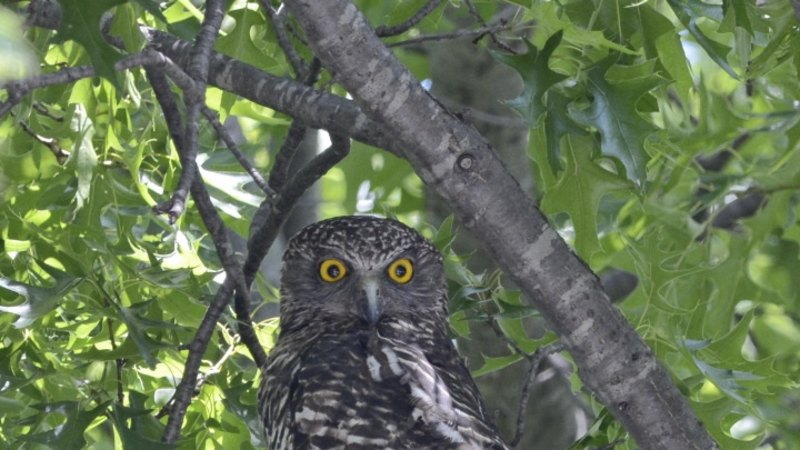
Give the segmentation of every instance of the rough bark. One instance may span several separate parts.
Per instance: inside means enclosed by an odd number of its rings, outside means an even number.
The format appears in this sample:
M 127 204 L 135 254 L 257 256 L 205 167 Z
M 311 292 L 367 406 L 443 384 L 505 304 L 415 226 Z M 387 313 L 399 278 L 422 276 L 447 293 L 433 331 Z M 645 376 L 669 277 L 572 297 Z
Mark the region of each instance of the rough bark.
M 372 119 L 381 123 L 396 141 L 423 181 L 445 199 L 465 226 L 480 240 L 498 263 L 530 297 L 560 336 L 574 358 L 584 382 L 621 422 L 641 447 L 649 449 L 708 449 L 717 447 L 650 350 L 617 309 L 611 304 L 598 279 L 558 235 L 477 131 L 446 111 L 426 92 L 377 37 L 358 10 L 347 0 L 292 0 L 285 3 L 305 31 L 308 42 L 317 56 L 337 77 Z

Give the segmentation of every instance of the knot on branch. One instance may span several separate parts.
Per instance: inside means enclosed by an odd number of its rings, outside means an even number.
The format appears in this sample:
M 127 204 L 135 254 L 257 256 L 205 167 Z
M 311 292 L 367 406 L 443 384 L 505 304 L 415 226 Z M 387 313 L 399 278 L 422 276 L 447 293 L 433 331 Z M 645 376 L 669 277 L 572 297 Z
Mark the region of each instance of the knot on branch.
M 474 170 L 477 164 L 476 159 L 472 154 L 468 153 L 464 153 L 457 158 L 456 165 L 459 170 L 465 172 L 470 172 Z

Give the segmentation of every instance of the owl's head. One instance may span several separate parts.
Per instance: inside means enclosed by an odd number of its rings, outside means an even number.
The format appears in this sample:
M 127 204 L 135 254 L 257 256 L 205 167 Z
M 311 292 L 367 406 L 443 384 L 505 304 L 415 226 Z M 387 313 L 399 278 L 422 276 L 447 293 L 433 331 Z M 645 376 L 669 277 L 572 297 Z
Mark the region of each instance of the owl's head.
M 284 255 L 281 282 L 281 326 L 284 331 L 303 327 L 315 323 L 343 324 L 367 328 L 380 326 L 383 322 L 402 320 L 408 323 L 424 318 L 425 322 L 446 323 L 447 311 L 446 294 L 441 255 L 434 246 L 414 230 L 394 220 L 365 216 L 346 216 L 318 222 L 305 228 L 290 240 Z

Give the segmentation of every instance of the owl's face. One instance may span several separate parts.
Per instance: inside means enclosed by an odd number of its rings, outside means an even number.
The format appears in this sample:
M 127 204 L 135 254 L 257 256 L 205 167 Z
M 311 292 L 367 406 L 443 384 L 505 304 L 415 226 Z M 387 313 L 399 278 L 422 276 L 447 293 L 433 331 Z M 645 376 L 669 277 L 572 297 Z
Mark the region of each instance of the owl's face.
M 435 248 L 414 230 L 396 221 L 366 216 L 348 216 L 322 221 L 306 227 L 291 240 L 284 255 L 281 289 L 281 325 L 283 330 L 301 328 L 317 321 L 363 327 L 376 327 L 385 321 L 399 320 L 412 321 L 420 317 L 446 323 L 446 295 L 441 256 Z

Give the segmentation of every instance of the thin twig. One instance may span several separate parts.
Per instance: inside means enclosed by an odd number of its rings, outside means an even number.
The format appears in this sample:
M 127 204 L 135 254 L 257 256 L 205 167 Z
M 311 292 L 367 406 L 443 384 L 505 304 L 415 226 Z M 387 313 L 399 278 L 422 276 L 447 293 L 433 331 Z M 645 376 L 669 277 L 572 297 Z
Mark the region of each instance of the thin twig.
M 529 354 L 502 330 L 496 317 L 492 316 L 487 321 L 498 337 L 504 340 L 514 352 L 516 354 L 527 360 L 529 367 L 526 376 L 526 380 L 521 389 L 519 400 L 516 423 L 516 430 L 514 436 L 509 442 L 510 446 L 516 448 L 520 442 L 524 434 L 525 422 L 528 407 L 530 390 L 535 382 L 539 367 L 543 359 L 553 354 L 564 350 L 564 345 L 560 342 L 554 342 L 538 348 L 533 354 Z
M 226 350 L 216 363 L 215 363 L 204 373 L 198 378 L 196 389 L 199 391 L 208 379 L 220 373 L 222 367 L 229 358 L 235 354 L 236 347 L 240 341 L 240 337 L 238 334 L 231 337 L 232 341 Z
M 554 343 L 538 348 L 534 354 L 527 358 L 529 362 L 529 367 L 526 380 L 521 389 L 517 414 L 516 429 L 514 436 L 509 442 L 510 446 L 516 448 L 519 444 L 524 434 L 525 424 L 525 420 L 529 403 L 530 391 L 535 382 L 539 367 L 542 361 L 547 357 L 564 349 L 563 343 L 555 342 Z
M 310 65 L 303 82 L 307 86 L 313 86 L 318 79 L 322 68 L 320 60 L 316 57 L 314 57 Z
M 441 0 L 431 0 L 424 5 L 411 17 L 402 23 L 390 26 L 384 25 L 375 28 L 375 33 L 380 37 L 385 37 L 398 35 L 403 33 L 421 21 L 437 7 L 441 2 Z
M 478 22 L 481 26 L 486 27 L 489 25 L 487 23 L 483 18 L 477 10 L 472 1 L 473 0 L 464 0 L 465 3 L 470 13 Z M 519 53 L 498 39 L 495 32 L 488 32 L 488 34 L 496 46 L 509 53 L 514 54 Z M 472 42 L 475 43 L 483 37 L 479 36 Z M 500 23 L 504 23 L 502 20 Z
M 0 118 L 6 114 L 26 95 L 36 89 L 53 85 L 71 83 L 78 80 L 95 76 L 95 68 L 89 65 L 65 68 L 55 72 L 27 78 L 15 81 L 8 81 L 0 83 L 0 89 L 6 90 L 8 98 L 5 102 L 0 103 Z M 145 51 L 128 56 L 115 63 L 114 69 L 120 71 L 149 64 L 161 64 L 166 57 L 157 52 L 145 50 Z
M 31 106 L 35 110 L 40 114 L 45 116 L 57 122 L 63 122 L 64 118 L 60 116 L 57 116 L 51 112 L 40 102 L 33 102 Z
M 712 154 L 698 156 L 695 161 L 704 171 L 711 172 L 717 172 L 721 171 L 733 155 L 752 137 L 752 133 L 747 130 L 736 137 L 729 146 Z
M 61 147 L 56 139 L 39 135 L 30 128 L 30 126 L 25 123 L 20 121 L 19 124 L 23 131 L 40 143 L 50 149 L 50 150 L 56 158 L 58 164 L 62 165 L 66 162 L 70 155 L 70 152 Z
M 449 40 L 484 35 L 484 34 L 523 28 L 528 26 L 532 26 L 533 22 L 528 22 L 518 25 L 503 23 L 497 24 L 470 30 L 461 30 L 445 33 L 425 35 L 405 40 L 387 43 L 387 47 L 394 47 L 411 45 L 425 42 Z
M 118 357 L 115 361 L 115 372 L 116 376 L 115 380 L 116 384 L 117 398 L 119 405 L 124 405 L 124 393 L 122 380 L 123 378 L 123 368 L 126 360 Z M 106 323 L 108 331 L 110 346 L 113 353 L 117 348 L 116 341 L 114 336 L 112 319 L 107 318 Z
M 514 351 L 514 353 L 518 354 L 524 358 L 528 359 L 533 356 L 529 354 L 523 349 L 512 339 L 503 331 L 499 325 L 497 318 L 494 316 L 490 316 L 487 321 L 487 322 L 493 330 L 497 336 L 504 340 L 509 347 Z
M 249 313 L 250 301 L 249 284 L 246 283 L 241 264 L 236 258 L 234 250 L 228 239 L 228 232 L 214 206 L 202 180 L 198 179 L 193 184 L 191 190 L 192 197 L 203 221 L 210 233 L 219 257 L 228 278 L 232 279 L 234 283 L 234 300 L 236 305 L 244 310 L 240 315 L 237 307 L 237 325 L 239 334 L 259 367 L 266 363 L 266 354 L 259 342 L 252 325 L 252 320 Z
M 7 91 L 8 99 L 0 105 L 0 118 L 7 113 L 26 95 L 36 89 L 53 85 L 70 83 L 86 78 L 94 77 L 96 73 L 94 67 L 88 65 L 65 68 L 55 72 L 27 78 L 20 80 L 0 83 L 0 88 Z M 178 86 L 185 90 L 193 89 L 194 82 L 171 59 L 154 49 L 148 48 L 141 52 L 126 57 L 114 64 L 115 70 L 121 71 L 143 66 L 151 66 L 162 67 Z
M 268 0 L 258 0 L 268 18 L 272 23 L 277 41 L 293 70 L 296 78 L 302 78 L 307 72 L 306 65 L 293 46 L 286 32 L 285 13 L 283 8 L 276 10 L 270 5 Z
M 240 164 L 247 172 L 251 177 L 256 185 L 268 196 L 274 196 L 275 192 L 269 187 L 266 181 L 263 177 L 247 158 L 243 153 L 231 135 L 223 124 L 219 120 L 217 113 L 204 105 L 201 110 L 203 114 L 216 131 L 218 136 L 224 143 Z

